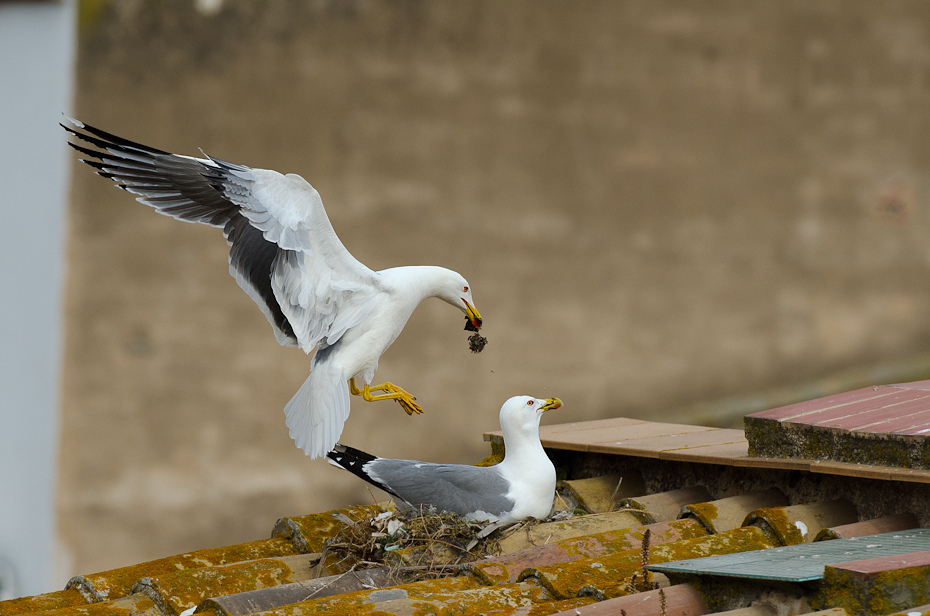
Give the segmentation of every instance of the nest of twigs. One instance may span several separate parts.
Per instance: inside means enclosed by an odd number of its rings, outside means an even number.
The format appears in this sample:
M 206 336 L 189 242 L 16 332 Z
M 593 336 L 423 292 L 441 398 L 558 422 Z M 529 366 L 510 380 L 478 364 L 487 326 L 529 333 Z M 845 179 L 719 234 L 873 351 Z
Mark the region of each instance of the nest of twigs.
M 326 552 L 338 558 L 341 568 L 365 568 L 386 566 L 408 581 L 441 577 L 454 573 L 462 564 L 496 554 L 497 538 L 482 535 L 488 524 L 467 521 L 457 514 L 426 509 L 402 511 L 385 510 L 374 516 L 356 521 L 342 520 L 345 525 L 341 531 L 328 541 Z

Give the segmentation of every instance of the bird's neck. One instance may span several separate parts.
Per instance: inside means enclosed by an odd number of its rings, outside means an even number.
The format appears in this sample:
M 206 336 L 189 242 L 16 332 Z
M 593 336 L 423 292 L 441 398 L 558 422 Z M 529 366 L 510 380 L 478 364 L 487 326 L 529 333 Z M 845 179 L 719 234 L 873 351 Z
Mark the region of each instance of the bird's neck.
M 394 289 L 404 294 L 415 305 L 430 297 L 439 297 L 444 284 L 448 280 L 451 273 L 448 269 L 436 266 L 403 266 L 382 270 L 380 273 L 385 281 Z
M 528 515 L 542 519 L 546 517 L 550 510 L 556 483 L 556 474 L 554 466 L 546 454 L 538 439 L 538 428 L 530 435 L 524 433 L 515 438 L 505 430 L 505 458 L 496 468 L 498 473 L 514 486 L 520 486 L 518 492 L 531 497 L 531 509 L 525 509 L 529 505 L 524 501 L 522 509 L 513 511 L 519 518 Z M 543 504 L 537 508 L 537 500 Z
M 533 468 L 543 463 L 549 463 L 549 459 L 540 443 L 537 426 L 533 429 L 526 428 L 518 433 L 504 429 L 504 439 L 505 457 L 501 464 L 513 469 L 517 469 L 526 467 Z

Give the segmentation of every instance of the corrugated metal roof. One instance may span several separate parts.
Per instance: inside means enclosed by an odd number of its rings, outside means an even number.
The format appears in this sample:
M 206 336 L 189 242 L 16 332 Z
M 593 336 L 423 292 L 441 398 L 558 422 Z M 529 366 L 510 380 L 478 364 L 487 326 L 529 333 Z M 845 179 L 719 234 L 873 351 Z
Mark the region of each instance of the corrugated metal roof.
M 886 533 L 853 538 L 802 544 L 768 549 L 745 553 L 714 556 L 649 565 L 649 569 L 656 572 L 713 575 L 751 579 L 760 579 L 790 582 L 805 582 L 822 579 L 826 565 L 920 552 L 930 550 L 930 527 L 911 531 Z

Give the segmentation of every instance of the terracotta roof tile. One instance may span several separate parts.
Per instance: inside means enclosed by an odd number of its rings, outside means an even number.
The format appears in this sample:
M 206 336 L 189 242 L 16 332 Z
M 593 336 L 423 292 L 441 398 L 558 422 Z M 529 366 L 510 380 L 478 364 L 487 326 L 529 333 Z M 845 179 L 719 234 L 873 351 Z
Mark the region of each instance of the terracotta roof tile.
M 814 420 L 825 413 L 832 413 L 837 409 L 844 414 L 849 406 L 871 400 L 870 405 L 883 404 L 879 399 L 894 395 L 898 393 L 895 389 L 884 387 L 866 387 L 855 390 L 828 396 L 759 412 L 751 414 L 752 416 L 761 419 L 790 420 L 809 418 Z
M 634 471 L 623 473 L 617 473 L 590 478 L 562 481 L 559 487 L 568 491 L 580 507 L 591 513 L 607 513 L 619 499 L 644 495 L 646 491 L 641 475 Z
M 560 612 L 556 616 L 615 616 L 621 613 L 621 609 L 625 613 L 638 616 L 697 616 L 710 613 L 700 592 L 688 585 L 679 585 L 664 589 L 648 591 L 612 599 L 576 609 Z
M 690 461 L 708 464 L 731 464 L 746 457 L 748 453 L 748 445 L 744 437 L 733 442 L 717 444 L 710 444 L 698 446 L 666 450 L 659 452 L 659 459 L 678 461 Z
M 150 577 L 210 566 L 221 565 L 259 558 L 284 556 L 298 553 L 291 541 L 274 538 L 213 549 L 205 549 L 99 573 L 72 577 L 66 588 L 78 590 L 90 601 L 98 601 L 118 598 L 130 594 L 133 586 L 143 577 Z
M 784 494 L 775 488 L 764 491 L 729 497 L 712 501 L 687 504 L 681 510 L 680 517 L 690 517 L 699 521 L 708 531 L 714 533 L 739 528 L 753 511 L 765 508 L 782 507 L 787 506 L 788 501 Z
M 264 611 L 300 602 L 362 591 L 374 588 L 389 587 L 397 582 L 397 575 L 388 567 L 377 567 L 303 581 L 227 595 L 221 595 L 207 599 L 199 605 L 199 610 L 227 616 L 234 616 Z
M 631 576 L 641 570 L 642 549 L 634 549 L 617 552 L 603 557 L 528 569 L 519 576 L 519 580 L 533 579 L 544 586 L 557 598 L 567 598 L 576 596 L 584 589 L 601 597 L 607 598 L 624 595 Z M 720 534 L 681 540 L 651 547 L 648 554 L 650 563 L 659 563 L 717 554 L 729 554 L 777 546 L 777 542 L 757 527 L 744 527 Z
M 865 605 L 870 613 L 887 614 L 898 611 L 908 611 L 911 606 L 925 604 L 930 598 L 930 552 L 924 551 L 884 556 L 848 562 L 831 564 L 825 567 L 823 582 L 814 604 L 828 604 L 843 607 L 850 613 L 861 613 Z M 877 535 L 875 544 L 884 543 L 880 538 L 888 535 Z
M 112 616 L 126 614 L 133 616 L 164 616 L 166 612 L 152 600 L 142 595 L 130 595 L 112 600 L 73 606 L 49 612 L 40 612 L 44 616 Z
M 132 588 L 133 594 L 142 594 L 153 600 L 168 613 L 178 613 L 195 606 L 207 598 L 313 579 L 319 562 L 319 555 L 312 554 L 244 561 L 237 563 L 179 571 L 174 573 L 142 578 Z
M 889 614 L 889 616 L 926 616 L 930 615 L 930 604 L 924 604 L 919 606 L 913 606 L 906 608 L 902 611 L 898 611 L 893 614 Z
M 297 550 L 302 553 L 321 552 L 325 546 L 326 541 L 342 529 L 344 525 L 330 512 L 325 512 L 296 517 L 288 517 L 280 519 L 275 525 L 272 536 L 292 543 Z M 342 510 L 338 513 L 351 520 L 356 521 L 380 512 L 380 508 L 375 505 L 350 507 Z
M 910 553 L 834 564 L 830 566 L 835 569 L 843 569 L 853 575 L 866 578 L 874 577 L 880 573 L 915 567 L 924 568 L 930 573 L 930 550 Z
M 72 589 L 67 590 L 59 591 L 12 599 L 0 603 L 0 615 L 27 614 L 40 613 L 75 606 L 85 606 L 89 602 L 79 591 Z
M 627 508 L 641 511 L 644 523 L 650 523 L 666 521 L 677 519 L 683 508 L 687 505 L 708 501 L 712 498 L 707 489 L 702 486 L 695 486 L 686 488 L 656 493 L 639 497 L 623 499 L 618 505 L 622 508 Z
M 432 601 L 443 601 L 468 591 L 483 588 L 481 583 L 471 577 L 450 577 L 396 585 L 389 589 L 368 589 L 330 597 L 313 599 L 297 602 L 278 609 L 268 610 L 266 614 L 286 614 L 290 615 L 305 614 L 323 614 L 338 613 L 347 614 L 374 609 L 373 605 L 381 605 L 384 610 L 391 609 L 383 604 L 391 602 Z M 395 608 L 400 604 L 394 603 Z
M 840 499 L 832 501 L 761 509 L 751 512 L 746 518 L 743 524 L 760 526 L 770 534 L 776 537 L 781 545 L 792 545 L 813 542 L 818 533 L 825 528 L 853 523 L 858 519 L 855 507 L 848 501 Z
M 643 518 L 639 512 L 627 510 L 621 510 L 608 513 L 582 516 L 547 523 L 542 525 L 526 525 L 509 532 L 499 543 L 500 549 L 505 553 L 509 553 L 531 546 L 538 546 L 613 529 L 634 527 L 643 524 Z
M 487 584 L 516 581 L 523 572 L 532 567 L 542 567 L 558 563 L 567 563 L 588 559 L 595 559 L 617 552 L 640 549 L 646 529 L 650 532 L 650 545 L 657 545 L 707 535 L 707 531 L 694 519 L 684 519 L 632 527 L 620 528 L 521 550 L 513 553 L 476 562 L 466 565 L 466 571 Z
M 815 541 L 856 537 L 898 531 L 914 529 L 920 527 L 916 516 L 910 513 L 904 513 L 875 519 L 824 528 L 817 534 Z

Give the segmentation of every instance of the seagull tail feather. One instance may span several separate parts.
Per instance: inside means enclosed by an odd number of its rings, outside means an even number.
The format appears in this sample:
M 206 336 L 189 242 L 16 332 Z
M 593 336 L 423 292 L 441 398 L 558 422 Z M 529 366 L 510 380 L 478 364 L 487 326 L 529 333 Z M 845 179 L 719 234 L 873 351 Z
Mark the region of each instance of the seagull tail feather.
M 329 362 L 324 362 L 313 367 L 310 374 L 298 391 L 285 407 L 286 423 L 291 437 L 299 448 L 312 458 L 322 457 L 336 445 L 349 414 L 350 398 L 347 381 L 342 369 Z

